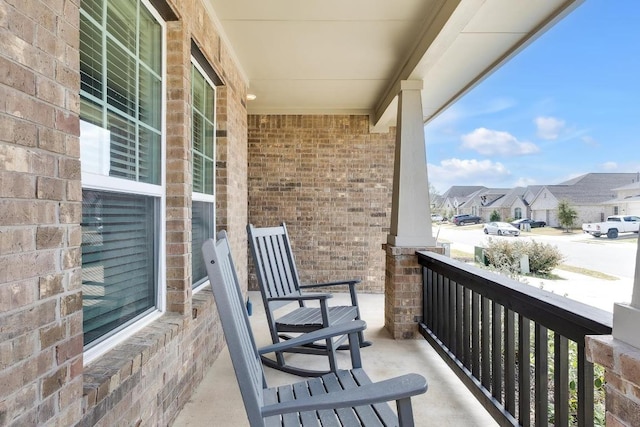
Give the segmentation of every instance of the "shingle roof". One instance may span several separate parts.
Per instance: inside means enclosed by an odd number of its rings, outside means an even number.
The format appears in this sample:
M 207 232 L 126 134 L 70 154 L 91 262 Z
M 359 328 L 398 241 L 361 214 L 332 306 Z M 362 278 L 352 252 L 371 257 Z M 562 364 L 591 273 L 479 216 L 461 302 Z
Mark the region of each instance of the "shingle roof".
M 635 180 L 637 181 L 630 184 L 615 188 L 613 190 L 617 191 L 620 190 L 625 190 L 640 189 L 640 182 L 639 180 Z
M 523 197 L 528 191 L 537 197 L 541 190 L 546 188 L 559 200 L 566 199 L 573 203 L 580 204 L 595 204 L 616 198 L 615 190 L 640 188 L 640 178 L 638 173 L 588 173 L 556 185 L 531 185 L 527 187 L 516 187 L 512 189 L 496 188 L 489 188 L 482 186 L 452 186 L 441 196 L 443 200 L 447 198 L 456 198 L 461 205 L 478 195 L 487 195 L 490 200 L 485 206 L 511 206 L 517 197 Z
M 452 186 L 441 196 L 444 198 L 456 198 L 468 197 L 479 190 L 487 188 L 483 186 Z
M 514 202 L 518 198 L 522 198 L 527 189 L 523 187 L 515 187 L 515 188 L 507 190 L 503 197 L 495 201 L 494 206 L 499 207 L 510 207 Z
M 611 204 L 616 205 L 621 203 L 636 202 L 640 202 L 640 196 L 630 196 L 632 197 L 622 198 L 616 198 L 602 202 L 602 204 Z
M 558 200 L 566 199 L 577 204 L 590 204 L 599 203 L 616 197 L 614 189 L 618 187 L 632 183 L 636 176 L 636 173 L 589 173 L 557 185 L 545 186 Z

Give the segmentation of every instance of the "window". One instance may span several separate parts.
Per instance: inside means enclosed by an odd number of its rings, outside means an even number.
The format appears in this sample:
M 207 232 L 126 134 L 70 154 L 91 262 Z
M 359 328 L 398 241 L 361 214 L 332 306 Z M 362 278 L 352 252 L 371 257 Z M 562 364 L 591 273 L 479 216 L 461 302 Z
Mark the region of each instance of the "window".
M 163 162 L 163 78 L 164 24 L 145 0 L 83 0 L 80 17 L 81 127 L 81 151 L 83 198 L 82 249 L 83 328 L 85 348 L 91 348 L 149 314 L 162 309 L 162 277 L 164 205 Z
M 618 206 L 614 206 L 613 209 L 613 215 L 619 215 L 619 208 Z
M 215 230 L 215 119 L 216 98 L 215 87 L 197 62 L 193 59 L 192 64 L 191 82 L 192 98 L 192 166 L 193 184 L 192 207 L 192 285 L 196 287 L 206 281 L 207 273 L 203 261 L 201 246 L 206 239 L 214 236 Z
M 520 207 L 516 207 L 514 210 L 514 215 L 515 219 L 522 219 L 522 209 Z

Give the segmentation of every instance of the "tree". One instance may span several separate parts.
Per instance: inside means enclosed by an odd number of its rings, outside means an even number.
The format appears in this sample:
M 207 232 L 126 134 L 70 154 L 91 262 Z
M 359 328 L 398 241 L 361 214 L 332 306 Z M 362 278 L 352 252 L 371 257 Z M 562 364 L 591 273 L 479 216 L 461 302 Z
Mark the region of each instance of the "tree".
M 491 222 L 500 221 L 501 221 L 501 217 L 498 211 L 496 210 L 495 210 L 491 212 L 490 219 Z
M 561 200 L 558 204 L 558 219 L 560 224 L 565 230 L 565 232 L 569 232 L 575 225 L 575 221 L 578 215 L 576 210 L 573 208 L 568 200 Z
M 430 202 L 433 208 L 433 206 L 435 201 L 440 195 L 440 194 L 436 188 L 436 187 L 429 183 L 429 196 Z

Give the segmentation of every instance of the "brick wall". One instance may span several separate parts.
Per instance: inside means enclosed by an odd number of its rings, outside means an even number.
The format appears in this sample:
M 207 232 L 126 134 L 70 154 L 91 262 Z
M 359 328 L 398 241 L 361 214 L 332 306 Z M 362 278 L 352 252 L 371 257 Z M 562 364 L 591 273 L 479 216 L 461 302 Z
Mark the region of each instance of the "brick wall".
M 33 425 L 55 424 L 69 425 L 81 414 L 82 374 L 82 322 L 80 284 L 81 200 L 79 146 L 78 2 L 34 0 L 30 1 L 0 1 L 0 70 L 0 220 L 0 424 Z
M 291 238 L 301 281 L 306 282 L 330 281 L 345 278 L 360 278 L 364 281 L 359 289 L 370 292 L 384 292 L 385 255 L 381 245 L 386 242 L 390 221 L 395 133 L 370 134 L 368 116 L 309 116 L 251 115 L 248 120 L 249 148 L 249 221 L 258 227 L 275 225 L 285 221 Z
M 398 247 L 388 244 L 385 245 L 386 261 L 385 308 L 385 327 L 395 339 L 410 339 L 419 337 L 418 323 L 422 321 L 424 312 L 423 307 L 424 289 L 422 271 L 416 251 L 429 251 L 444 254 L 444 248 L 440 247 L 420 248 Z
M 246 279 L 247 250 L 245 226 L 247 221 L 247 152 L 246 85 L 201 0 L 188 1 L 168 0 L 165 5 L 178 18 L 167 23 L 167 212 L 167 313 L 117 347 L 83 367 L 81 272 L 81 192 L 79 128 L 79 0 L 0 0 L 0 35 L 3 47 L 0 51 L 0 155 L 0 425 L 20 426 L 25 425 L 168 425 L 191 394 L 223 346 L 222 333 L 210 292 L 206 290 L 192 296 L 190 235 L 191 175 L 190 124 L 190 48 L 193 40 L 226 85 L 218 91 L 217 226 L 229 229 L 241 280 Z
M 606 426 L 631 427 L 640 425 L 640 350 L 622 341 L 614 339 L 610 334 L 605 336 L 587 336 L 586 341 L 587 358 L 590 362 L 602 365 L 605 369 L 606 415 Z
M 246 222 L 247 164 L 246 84 L 232 60 L 202 2 L 176 2 L 173 8 L 180 20 L 167 23 L 168 54 L 167 68 L 167 310 L 171 312 L 102 357 L 85 369 L 84 412 L 81 425 L 91 426 L 132 425 L 168 425 L 189 398 L 224 345 L 223 335 L 211 294 L 208 288 L 192 296 L 191 257 L 191 194 L 192 190 L 191 115 L 191 46 L 192 40 L 225 85 L 217 88 L 216 207 L 217 229 L 227 229 L 232 243 L 241 283 L 246 283 L 247 243 L 245 226 Z

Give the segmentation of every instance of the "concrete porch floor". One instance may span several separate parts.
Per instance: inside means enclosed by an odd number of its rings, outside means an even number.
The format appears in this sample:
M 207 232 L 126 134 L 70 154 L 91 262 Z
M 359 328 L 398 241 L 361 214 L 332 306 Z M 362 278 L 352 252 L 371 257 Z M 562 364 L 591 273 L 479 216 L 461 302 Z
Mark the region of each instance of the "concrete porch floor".
M 384 328 L 384 294 L 358 294 L 362 317 L 367 323 L 366 338 L 374 343 L 361 351 L 363 366 L 373 381 L 385 379 L 406 373 L 414 372 L 426 376 L 429 386 L 427 393 L 413 398 L 412 402 L 416 426 L 498 426 L 493 419 L 477 401 L 425 339 L 405 340 L 394 340 Z M 247 426 L 248 422 L 228 351 L 225 347 L 206 375 L 196 391 L 173 423 L 173 427 L 212 426 Z M 251 320 L 253 331 L 259 346 L 271 344 L 260 294 L 256 292 L 249 292 L 254 311 Z M 299 366 L 321 369 L 327 365 L 323 357 L 306 355 L 289 355 L 288 360 Z M 272 386 L 300 381 L 299 377 L 268 368 L 264 368 L 268 385 Z M 337 293 L 331 301 L 332 305 L 349 304 L 349 294 Z M 339 355 L 339 366 L 344 369 L 351 367 L 348 352 L 341 351 Z

